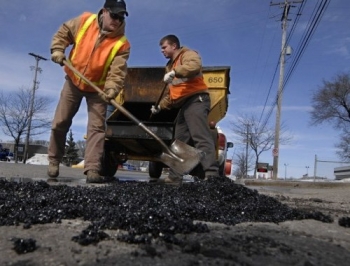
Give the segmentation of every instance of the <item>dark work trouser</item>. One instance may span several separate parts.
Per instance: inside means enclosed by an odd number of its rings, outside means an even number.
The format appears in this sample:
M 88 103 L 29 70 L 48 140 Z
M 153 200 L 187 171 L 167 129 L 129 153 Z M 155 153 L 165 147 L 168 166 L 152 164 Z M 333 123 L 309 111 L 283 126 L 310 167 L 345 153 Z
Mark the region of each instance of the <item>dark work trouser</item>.
M 201 93 L 193 96 L 186 100 L 184 104 L 182 105 L 177 118 L 175 128 L 175 138 L 187 144 L 192 144 L 195 148 L 205 152 L 205 156 L 200 162 L 206 175 L 218 175 L 218 165 L 216 159 L 215 145 L 208 123 L 208 114 L 210 110 L 210 97 L 208 93 Z M 170 169 L 169 174 L 169 178 L 181 177 L 181 175 Z
M 101 159 L 104 150 L 105 134 L 105 122 L 107 105 L 97 93 L 88 92 L 84 92 L 78 89 L 67 76 L 66 78 L 55 113 L 54 118 L 52 123 L 50 141 L 48 149 L 48 156 L 49 162 L 56 163 L 60 163 L 64 155 L 67 134 L 72 124 L 73 119 L 79 109 L 83 97 L 86 97 L 88 118 L 87 121 L 87 132 L 86 147 L 84 161 L 84 170 L 85 174 L 89 170 L 95 170 L 99 171 L 101 166 Z

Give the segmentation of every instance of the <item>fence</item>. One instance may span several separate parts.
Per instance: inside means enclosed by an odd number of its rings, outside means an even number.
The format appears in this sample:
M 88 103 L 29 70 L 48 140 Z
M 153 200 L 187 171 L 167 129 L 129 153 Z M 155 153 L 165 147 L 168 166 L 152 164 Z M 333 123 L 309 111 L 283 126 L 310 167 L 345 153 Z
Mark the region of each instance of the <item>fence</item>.
M 350 162 L 345 162 L 332 160 L 320 159 L 315 154 L 314 169 L 313 178 L 316 179 L 322 179 L 326 178 L 327 179 L 335 179 L 334 170 L 334 168 L 348 166 L 350 166 Z

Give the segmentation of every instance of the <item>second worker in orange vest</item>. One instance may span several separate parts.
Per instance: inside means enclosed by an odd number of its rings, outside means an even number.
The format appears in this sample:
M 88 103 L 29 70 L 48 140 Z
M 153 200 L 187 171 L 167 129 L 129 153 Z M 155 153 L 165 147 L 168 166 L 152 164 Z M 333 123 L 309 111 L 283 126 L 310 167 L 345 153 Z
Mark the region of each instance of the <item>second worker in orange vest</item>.
M 210 110 L 210 98 L 208 88 L 204 81 L 202 73 L 202 63 L 201 58 L 197 52 L 185 47 L 181 47 L 179 39 L 174 35 L 166 35 L 160 41 L 161 52 L 169 60 L 166 66 L 166 73 L 164 77 L 164 82 L 169 84 L 167 93 L 160 102 L 159 106 L 152 106 L 151 111 L 154 115 L 163 109 L 179 108 L 179 112 L 176 121 L 174 138 L 191 145 L 205 153 L 205 157 L 200 162 L 203 171 L 205 179 L 219 176 L 218 165 L 216 159 L 216 155 L 215 144 L 208 123 L 208 114 Z M 182 183 L 182 176 L 170 168 L 168 177 L 163 180 L 167 183 L 174 184 Z
M 66 60 L 65 51 L 68 46 L 73 45 L 67 60 L 82 74 L 105 92 L 105 95 L 100 95 L 91 87 L 65 66 L 64 70 L 66 74 L 66 79 L 60 97 L 52 124 L 48 154 L 49 164 L 48 171 L 49 181 L 56 181 L 59 174 L 59 166 L 65 153 L 66 136 L 72 124 L 73 119 L 79 109 L 82 99 L 86 98 L 88 118 L 86 146 L 84 160 L 84 172 L 87 176 L 86 183 L 104 183 L 110 179 L 100 175 L 101 165 L 101 160 L 104 151 L 105 135 L 105 123 L 107 104 L 111 98 L 115 98 L 124 86 L 124 82 L 127 72 L 127 62 L 130 52 L 130 45 L 125 35 L 125 18 L 128 14 L 125 2 L 121 0 L 106 0 L 104 6 L 97 14 L 85 13 L 64 23 L 53 37 L 51 48 L 51 58 L 53 62 L 63 65 L 63 61 Z

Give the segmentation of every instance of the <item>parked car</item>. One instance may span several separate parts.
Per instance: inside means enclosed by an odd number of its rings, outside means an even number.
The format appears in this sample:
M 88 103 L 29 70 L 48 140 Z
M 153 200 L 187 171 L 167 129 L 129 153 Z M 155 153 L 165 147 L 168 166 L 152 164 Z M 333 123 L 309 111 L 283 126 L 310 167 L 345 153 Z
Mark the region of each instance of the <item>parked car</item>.
M 5 148 L 4 150 L 1 145 L 0 147 L 0 161 L 9 161 L 11 160 L 7 157 L 9 156 L 13 158 L 13 153 L 8 150 L 10 149 Z
M 123 163 L 123 169 L 126 170 L 136 171 L 137 169 L 134 165 L 127 163 Z
M 7 157 L 7 161 L 13 161 L 14 159 L 14 154 L 11 152 L 10 152 Z

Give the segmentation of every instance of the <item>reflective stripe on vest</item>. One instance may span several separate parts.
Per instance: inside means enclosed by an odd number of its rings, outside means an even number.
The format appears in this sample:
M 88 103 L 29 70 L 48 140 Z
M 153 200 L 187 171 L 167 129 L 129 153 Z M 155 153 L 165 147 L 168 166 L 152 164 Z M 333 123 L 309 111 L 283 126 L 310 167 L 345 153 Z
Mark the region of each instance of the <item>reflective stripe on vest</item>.
M 75 47 L 76 45 L 74 53 L 71 58 L 73 60 L 75 56 L 77 49 L 78 46 L 83 36 L 88 28 L 92 23 L 96 17 L 97 16 L 96 14 L 92 14 L 85 22 L 84 24 L 78 33 L 76 40 Z
M 121 47 L 126 43 L 127 39 L 125 35 L 122 35 L 124 36 L 117 41 L 108 57 L 104 67 L 103 73 L 99 81 L 95 82 L 91 82 L 98 86 L 104 85 L 107 74 L 109 68 L 115 56 Z M 85 22 L 78 33 L 76 40 L 74 53 L 71 57 L 71 61 L 73 61 L 73 59 L 79 46 L 79 44 L 83 36 L 89 27 L 96 18 L 97 16 L 96 14 L 92 14 Z M 75 77 L 79 79 L 81 78 L 78 75 L 74 73 Z M 89 84 L 82 80 L 80 81 L 84 83 Z

